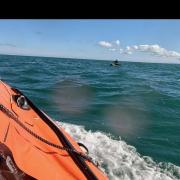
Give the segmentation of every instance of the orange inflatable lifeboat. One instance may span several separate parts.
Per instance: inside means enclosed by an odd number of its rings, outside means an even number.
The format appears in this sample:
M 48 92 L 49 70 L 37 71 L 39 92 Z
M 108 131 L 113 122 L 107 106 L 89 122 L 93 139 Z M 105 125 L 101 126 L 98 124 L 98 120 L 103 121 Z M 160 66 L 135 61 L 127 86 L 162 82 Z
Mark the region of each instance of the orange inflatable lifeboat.
M 40 110 L 25 96 L 17 89 L 13 88 L 1 81 L 0 82 L 0 179 L 5 179 L 12 180 L 10 179 L 21 180 L 27 179 L 50 180 L 83 180 L 87 179 L 92 180 L 108 180 L 107 176 L 98 168 L 98 166 L 87 153 L 83 151 L 82 144 L 78 144 L 72 137 L 61 128 L 57 127 L 54 123 L 45 113 Z

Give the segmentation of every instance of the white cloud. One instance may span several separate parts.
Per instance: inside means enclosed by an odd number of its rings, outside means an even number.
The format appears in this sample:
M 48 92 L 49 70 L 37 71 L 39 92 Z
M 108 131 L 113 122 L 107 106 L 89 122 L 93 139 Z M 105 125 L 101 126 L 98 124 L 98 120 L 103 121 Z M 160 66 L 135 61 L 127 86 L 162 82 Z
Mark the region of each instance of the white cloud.
M 107 48 L 111 48 L 112 49 L 108 49 L 112 51 L 118 50 L 115 48 L 118 48 L 116 47 L 120 45 L 120 41 L 118 40 L 110 42 L 106 41 L 99 41 L 98 44 L 103 47 Z
M 126 54 L 130 54 L 129 55 L 133 53 L 130 51 L 125 51 L 122 53 Z
M 127 51 L 130 51 L 131 49 L 130 45 L 129 47 L 128 45 L 126 48 Z
M 139 48 L 137 47 L 139 46 L 135 45 L 134 44 L 133 49 L 137 50 Z
M 132 52 L 130 51 L 128 51 L 127 54 L 132 54 Z
M 116 49 L 115 48 L 111 48 L 108 50 L 112 51 L 116 51 Z
M 121 54 L 125 51 L 121 48 L 119 49 L 120 53 Z
M 133 51 L 132 47 L 128 46 L 125 46 L 127 47 L 123 50 L 123 49 L 120 50 L 120 54 L 123 54 L 121 53 L 126 54 L 130 54 L 128 55 L 132 54 L 132 49 Z
M 120 45 L 120 41 L 118 40 L 115 41 L 116 45 L 120 46 L 118 45 Z
M 106 41 L 99 41 L 98 44 L 103 47 L 107 48 L 111 48 L 112 46 L 112 44 L 110 42 Z
M 179 53 L 175 51 L 170 51 L 166 49 L 161 47 L 157 44 L 151 45 L 147 45 L 148 44 L 144 45 L 136 45 L 132 46 L 132 50 L 134 51 L 138 51 L 152 53 L 152 54 L 161 56 L 168 57 L 180 58 L 180 53 Z
M 168 50 L 164 48 L 157 44 L 150 44 L 152 45 L 146 44 L 134 45 L 130 46 L 126 46 L 123 50 L 122 46 L 119 50 L 117 49 L 120 44 L 120 42 L 121 41 L 117 40 L 113 42 L 104 41 L 100 41 L 98 44 L 103 47 L 106 48 L 110 49 L 109 50 L 114 52 L 117 51 L 121 54 L 129 54 L 129 55 L 133 53 L 134 52 L 140 52 L 149 53 L 153 55 L 157 55 L 163 57 L 171 57 L 175 58 L 180 59 L 180 53 L 175 51 Z

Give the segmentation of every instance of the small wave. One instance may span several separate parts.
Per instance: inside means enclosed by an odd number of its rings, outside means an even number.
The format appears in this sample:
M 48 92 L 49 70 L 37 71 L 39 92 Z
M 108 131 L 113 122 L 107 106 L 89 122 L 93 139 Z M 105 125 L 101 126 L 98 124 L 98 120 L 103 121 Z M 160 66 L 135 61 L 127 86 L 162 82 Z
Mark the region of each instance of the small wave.
M 101 132 L 96 132 L 88 131 L 82 126 L 74 125 L 66 123 L 61 123 L 57 121 L 56 122 L 58 125 L 63 127 L 76 141 L 81 142 L 85 144 L 89 150 L 90 156 L 97 160 L 100 164 L 102 170 L 106 172 L 110 180 L 120 180 L 118 179 L 127 180 L 171 180 L 180 179 L 180 167 L 174 165 L 170 163 L 155 163 L 151 157 L 146 156 L 142 156 L 137 152 L 135 147 L 129 145 L 121 139 L 117 140 L 113 139 L 112 136 Z

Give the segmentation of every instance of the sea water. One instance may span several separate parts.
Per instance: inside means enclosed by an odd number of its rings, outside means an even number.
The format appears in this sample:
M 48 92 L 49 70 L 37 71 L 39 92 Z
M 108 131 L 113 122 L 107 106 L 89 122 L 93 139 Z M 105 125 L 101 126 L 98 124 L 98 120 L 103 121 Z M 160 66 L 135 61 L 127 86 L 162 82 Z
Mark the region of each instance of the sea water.
M 82 142 L 89 150 L 90 155 L 99 162 L 101 169 L 107 174 L 110 179 L 114 180 L 119 179 L 128 180 L 161 180 L 180 179 L 180 72 L 180 65 L 174 64 L 162 64 L 122 62 L 120 66 L 114 67 L 110 66 L 111 61 L 58 58 L 42 57 L 14 56 L 0 55 L 0 76 L 2 80 L 14 87 L 18 88 L 36 104 L 41 109 L 54 119 L 58 125 L 64 127 L 66 131 L 72 135 L 78 142 Z M 83 86 L 83 90 L 78 88 Z

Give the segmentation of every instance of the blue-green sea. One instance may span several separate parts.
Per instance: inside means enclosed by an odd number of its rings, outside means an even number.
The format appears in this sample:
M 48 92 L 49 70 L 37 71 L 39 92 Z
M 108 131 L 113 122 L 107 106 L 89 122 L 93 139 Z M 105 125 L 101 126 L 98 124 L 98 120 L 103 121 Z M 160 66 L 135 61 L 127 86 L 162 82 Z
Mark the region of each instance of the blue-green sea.
M 42 110 L 55 120 L 57 124 L 62 126 L 78 141 L 82 142 L 88 147 L 91 156 L 99 162 L 103 171 L 105 171 L 110 179 L 159 179 L 180 179 L 180 64 L 167 64 L 149 63 L 127 62 L 122 61 L 120 66 L 114 67 L 110 66 L 111 61 L 58 58 L 5 55 L 0 55 L 0 78 L 8 84 L 21 90 L 27 96 Z

